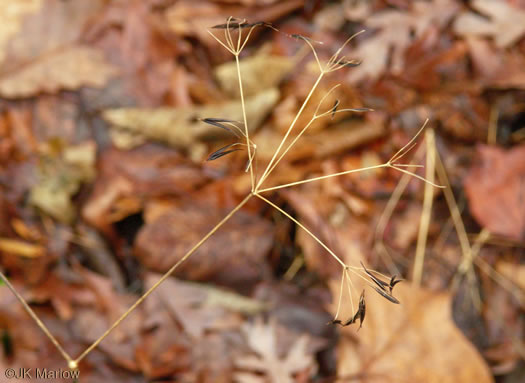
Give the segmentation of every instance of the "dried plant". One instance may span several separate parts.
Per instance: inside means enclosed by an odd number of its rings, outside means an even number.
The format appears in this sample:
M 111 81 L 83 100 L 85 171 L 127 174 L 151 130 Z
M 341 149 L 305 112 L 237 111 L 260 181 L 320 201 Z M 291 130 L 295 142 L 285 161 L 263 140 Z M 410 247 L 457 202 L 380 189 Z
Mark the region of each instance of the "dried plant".
M 314 47 L 318 43 L 306 37 L 298 35 L 289 36 L 301 40 L 310 48 L 319 69 L 319 74 L 302 105 L 290 125 L 268 164 L 260 176 L 254 166 L 256 162 L 257 146 L 250 138 L 247 120 L 240 63 L 240 55 L 247 44 L 254 29 L 258 27 L 266 27 L 278 31 L 273 25 L 265 22 L 250 23 L 231 17 L 223 24 L 213 26 L 208 32 L 215 40 L 235 57 L 243 117 L 243 121 L 235 121 L 222 117 L 208 117 L 201 121 L 228 131 L 242 141 L 222 147 L 211 154 L 207 160 L 215 160 L 235 151 L 246 149 L 248 153 L 246 172 L 250 172 L 251 190 L 249 194 L 199 241 L 126 311 L 94 342 L 76 358 L 72 358 L 64 349 L 9 281 L 4 274 L 0 272 L 0 277 L 55 346 L 67 362 L 70 369 L 77 369 L 79 363 L 153 292 L 184 262 L 190 257 L 222 226 L 253 197 L 258 198 L 286 216 L 322 246 L 341 266 L 341 282 L 336 314 L 331 323 L 346 326 L 354 323 L 359 319 L 361 329 L 365 316 L 366 308 L 364 290 L 361 294 L 356 311 L 352 296 L 353 285 L 350 273 L 362 279 L 381 296 L 393 303 L 400 303 L 392 294 L 393 289 L 401 280 L 394 276 L 390 278 L 378 272 L 369 270 L 362 264 L 358 266 L 348 265 L 318 237 L 305 226 L 262 194 L 264 193 L 343 175 L 382 168 L 391 168 L 410 176 L 421 180 L 432 186 L 442 187 L 406 169 L 410 167 L 422 167 L 418 165 L 406 164 L 398 162 L 404 157 L 417 145 L 416 141 L 426 125 L 427 121 L 412 139 L 386 162 L 380 165 L 354 169 L 286 184 L 264 187 L 265 182 L 281 161 L 305 132 L 316 120 L 344 112 L 364 112 L 372 110 L 367 108 L 350 108 L 338 109 L 339 101 L 322 112 L 323 102 L 339 85 L 335 86 L 322 98 L 310 120 L 289 143 L 288 139 L 295 126 L 321 81 L 327 74 L 346 68 L 350 68 L 359 65 L 357 61 L 348 59 L 342 52 L 349 42 L 362 31 L 350 37 L 331 57 L 326 63 L 322 63 Z M 339 318 L 345 284 L 347 288 L 354 316 L 343 322 Z

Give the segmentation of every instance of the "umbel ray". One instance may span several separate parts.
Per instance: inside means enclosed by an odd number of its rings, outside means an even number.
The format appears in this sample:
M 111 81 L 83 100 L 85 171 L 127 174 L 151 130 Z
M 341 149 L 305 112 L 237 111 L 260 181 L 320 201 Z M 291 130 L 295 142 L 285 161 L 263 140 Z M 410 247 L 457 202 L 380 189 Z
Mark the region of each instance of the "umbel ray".
M 349 42 L 362 31 L 352 36 L 325 62 L 321 61 L 314 47 L 318 43 L 306 37 L 298 35 L 289 36 L 303 41 L 311 51 L 319 71 L 318 76 L 279 144 L 273 153 L 272 157 L 260 175 L 256 170 L 257 145 L 250 139 L 244 96 L 240 60 L 240 55 L 247 44 L 254 29 L 260 27 L 270 28 L 279 32 L 272 24 L 264 22 L 251 23 L 231 17 L 224 23 L 210 28 L 208 32 L 219 44 L 232 54 L 235 58 L 243 121 L 233 121 L 224 116 L 209 116 L 201 121 L 225 130 L 240 140 L 223 147 L 208 156 L 208 160 L 216 160 L 235 151 L 246 150 L 248 155 L 246 171 L 250 174 L 251 190 L 238 205 L 234 208 L 203 237 L 130 307 L 96 340 L 75 358 L 71 357 L 10 282 L 1 270 L 0 277 L 36 323 L 55 346 L 66 361 L 70 369 L 76 369 L 81 361 L 92 351 L 184 262 L 196 252 L 200 247 L 205 242 L 253 197 L 258 198 L 287 217 L 310 236 L 341 265 L 341 281 L 336 313 L 331 323 L 346 326 L 354 323 L 359 319 L 361 328 L 365 317 L 366 309 L 364 290 L 361 294 L 356 311 L 352 296 L 352 274 L 364 280 L 373 289 L 383 297 L 393 303 L 400 303 L 393 295 L 393 289 L 400 280 L 395 276 L 390 278 L 372 270 L 368 270 L 364 265 L 358 266 L 348 265 L 321 240 L 305 226 L 269 199 L 265 193 L 338 176 L 382 168 L 391 168 L 437 187 L 441 187 L 412 172 L 406 168 L 421 166 L 402 163 L 398 162 L 417 145 L 416 140 L 425 127 L 428 120 L 411 140 L 383 164 L 344 171 L 285 184 L 267 187 L 265 182 L 286 155 L 312 124 L 319 119 L 331 117 L 338 113 L 359 113 L 372 110 L 365 108 L 339 108 L 339 101 L 323 110 L 324 101 L 339 85 L 334 86 L 322 98 L 307 124 L 297 133 L 293 139 L 289 139 L 298 121 L 323 78 L 330 73 L 359 65 L 357 61 L 348 59 L 342 52 Z M 347 288 L 354 315 L 344 321 L 339 318 L 345 284 Z

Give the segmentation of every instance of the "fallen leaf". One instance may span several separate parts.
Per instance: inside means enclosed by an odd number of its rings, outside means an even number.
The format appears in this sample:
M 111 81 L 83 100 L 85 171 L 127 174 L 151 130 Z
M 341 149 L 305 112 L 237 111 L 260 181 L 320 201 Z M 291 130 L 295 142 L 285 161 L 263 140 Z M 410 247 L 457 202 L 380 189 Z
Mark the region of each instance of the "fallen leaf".
M 499 261 L 496 266 L 496 270 L 514 283 L 525 292 L 525 265 L 517 265 L 514 263 L 502 261 Z
M 351 82 L 355 83 L 368 78 L 374 80 L 386 71 L 391 51 L 391 64 L 390 73 L 401 74 L 405 65 L 404 58 L 405 51 L 414 39 L 419 37 L 433 24 L 440 29 L 444 27 L 457 11 L 459 5 L 451 0 L 436 0 L 428 2 L 413 2 L 410 11 L 389 10 L 377 13 L 366 19 L 365 24 L 368 28 L 379 29 L 377 33 L 365 40 L 361 41 L 356 49 L 352 51 L 352 57 L 362 60 L 361 65 L 349 71 L 348 77 Z
M 246 325 L 243 329 L 249 347 L 257 355 L 246 355 L 238 356 L 235 360 L 235 364 L 238 369 L 251 371 L 251 375 L 244 372 L 237 372 L 235 381 L 241 382 L 247 382 L 258 381 L 252 376 L 263 372 L 268 379 L 264 381 L 287 383 L 293 383 L 295 374 L 305 371 L 307 371 L 307 376 L 312 377 L 316 370 L 316 365 L 315 360 L 311 352 L 308 352 L 308 345 L 309 339 L 307 335 L 303 335 L 299 337 L 289 350 L 283 359 L 277 353 L 276 324 L 274 320 L 266 324 L 258 319 L 255 323 Z
M 19 98 L 33 96 L 42 92 L 54 93 L 63 89 L 72 90 L 84 86 L 98 87 L 104 85 L 107 80 L 116 73 L 116 69 L 106 62 L 101 52 L 93 48 L 77 44 L 82 30 L 89 18 L 100 9 L 101 1 L 97 0 L 91 2 L 73 1 L 65 2 L 57 0 L 44 0 L 41 7 L 30 7 L 32 12 L 25 13 L 18 32 L 13 35 L 2 53 L 4 58 L 1 62 L 0 79 L 0 95 L 9 98 Z M 16 13 L 22 10 L 11 7 L 10 10 Z M 45 42 L 40 38 L 46 36 Z
M 154 109 L 140 108 L 125 108 L 104 110 L 103 117 L 117 129 L 154 140 L 163 142 L 178 148 L 185 148 L 198 139 L 221 137 L 228 133 L 223 130 L 204 123 L 198 119 L 211 118 L 226 118 L 238 121 L 243 121 L 242 109 L 239 101 L 232 101 L 221 104 L 187 108 L 158 108 Z M 246 111 L 250 132 L 254 132 L 272 109 L 279 97 L 279 91 L 274 88 L 261 92 L 246 100 Z
M 493 233 L 503 235 L 520 241 L 525 238 L 525 178 L 525 146 L 521 145 L 508 150 L 499 147 L 481 146 L 478 149 L 479 162 L 472 167 L 464 185 L 469 204 L 470 211 L 479 223 L 481 225 Z
M 483 15 L 487 15 L 488 19 L 476 13 L 469 11 L 463 13 L 458 16 L 454 23 L 454 31 L 461 36 L 488 36 L 493 38 L 497 47 L 501 48 L 505 48 L 510 46 L 517 42 L 525 33 L 525 10 L 519 8 L 512 5 L 512 2 L 504 1 L 482 0 L 474 0 L 470 3 L 474 9 Z
M 24 16 L 38 11 L 42 5 L 43 0 L 22 0 L 14 2 L 10 0 L 0 0 L 0 18 L 2 21 L 2 26 L 0 29 L 0 63 L 3 62 L 6 52 L 6 47 L 10 40 L 10 38 L 18 33 L 21 27 Z
M 81 145 L 73 146 L 63 149 L 58 155 L 51 153 L 42 155 L 41 165 L 39 168 L 39 182 L 31 188 L 29 199 L 30 203 L 55 218 L 63 222 L 71 222 L 76 214 L 71 198 L 76 193 L 83 182 L 90 181 L 94 176 L 95 150 L 96 150 L 94 142 L 88 142 Z M 52 147 L 53 142 L 47 144 Z
M 98 176 L 94 185 L 94 189 L 82 210 L 83 218 L 102 232 L 107 234 L 113 231 L 112 224 L 132 214 L 139 212 L 143 207 L 143 202 L 150 197 L 175 196 L 181 196 L 190 193 L 205 183 L 208 179 L 201 169 L 172 149 L 153 144 L 147 144 L 128 151 L 124 151 L 113 148 L 106 149 L 99 157 L 100 166 L 98 170 Z
M 156 293 L 160 302 L 176 319 L 181 325 L 186 333 L 196 340 L 201 339 L 207 331 L 220 331 L 236 329 L 242 324 L 242 318 L 239 314 L 253 315 L 267 309 L 264 303 L 225 290 L 208 285 L 182 281 L 170 277 L 157 288 Z M 145 280 L 146 288 L 150 287 L 160 279 L 161 275 L 149 274 Z
M 265 271 L 264 260 L 272 244 L 272 225 L 264 219 L 247 212 L 239 211 L 199 248 L 196 253 L 179 266 L 175 275 L 192 280 L 212 280 L 216 283 L 245 289 L 261 278 Z M 140 262 L 153 271 L 165 272 L 180 259 L 228 213 L 227 210 L 194 203 L 172 208 L 141 229 L 135 241 L 135 252 Z
M 240 69 L 242 80 L 244 97 L 248 97 L 254 95 L 264 90 L 270 89 L 278 86 L 285 76 L 290 72 L 294 65 L 293 60 L 288 57 L 277 56 L 273 55 L 259 54 L 240 61 Z M 238 79 L 237 68 L 235 61 L 219 65 L 215 70 L 215 74 L 221 87 L 226 93 L 232 97 L 239 98 L 240 94 Z
M 437 293 L 416 288 L 406 283 L 396 286 L 396 295 L 403 304 L 394 305 L 376 294 L 367 294 L 367 321 L 356 336 L 355 329 L 343 330 L 345 336 L 341 337 L 338 347 L 339 355 L 337 372 L 340 377 L 358 376 L 360 382 L 408 382 L 451 383 L 468 382 L 489 383 L 493 381 L 489 368 L 476 350 L 453 323 L 451 311 L 452 299 L 449 293 Z M 339 285 L 335 283 L 331 292 L 337 297 Z
M 21 69 L 15 73 L 4 74 L 0 75 L 0 95 L 9 98 L 20 98 L 33 96 L 42 92 L 55 93 L 61 90 L 73 90 L 83 86 L 96 87 L 101 87 L 107 82 L 109 78 L 116 74 L 116 69 L 107 63 L 101 53 L 92 48 L 80 46 L 73 46 L 53 55 L 45 57 Z
M 45 249 L 43 246 L 16 239 L 8 238 L 4 238 L 0 237 L 0 251 L 3 252 L 17 255 L 22 257 L 29 258 L 36 258 L 45 255 Z

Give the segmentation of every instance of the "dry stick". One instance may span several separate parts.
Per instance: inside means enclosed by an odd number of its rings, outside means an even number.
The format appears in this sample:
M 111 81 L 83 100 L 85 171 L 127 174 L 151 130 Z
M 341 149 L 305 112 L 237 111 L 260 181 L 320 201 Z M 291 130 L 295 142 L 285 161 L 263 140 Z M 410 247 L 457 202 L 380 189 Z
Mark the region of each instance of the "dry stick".
M 521 305 L 525 305 L 525 294 L 522 293 L 520 289 L 518 289 L 504 276 L 496 270 L 483 259 L 480 257 L 476 257 L 474 261 L 475 264 L 492 279 L 516 298 Z
M 401 273 L 395 265 L 386 249 L 383 239 L 387 223 L 388 223 L 399 201 L 411 178 L 411 176 L 407 174 L 403 174 L 391 195 L 384 209 L 377 225 L 374 237 L 375 247 L 379 250 L 377 250 L 383 261 L 388 268 L 391 274 L 395 274 L 400 275 Z M 414 158 L 418 158 L 423 152 L 422 147 L 419 147 L 415 153 Z
M 441 183 L 445 185 L 444 193 L 445 199 L 449 208 L 456 232 L 459 240 L 463 258 L 468 260 L 468 261 L 471 266 L 473 260 L 472 257 L 472 250 L 464 224 L 457 204 L 453 193 L 451 189 L 449 180 L 441 158 L 439 153 L 437 150 L 435 154 L 437 175 Z M 476 276 L 472 267 L 469 267 L 466 271 L 468 280 L 471 286 L 475 286 L 476 280 Z M 481 309 L 481 298 L 478 290 L 476 295 L 473 291 L 472 293 L 472 297 L 474 304 L 478 310 Z
M 432 187 L 429 183 L 425 183 L 424 190 L 423 210 L 421 216 L 417 242 L 414 266 L 413 271 L 413 282 L 416 286 L 420 286 L 422 277 L 426 246 L 434 196 L 434 191 Z M 426 176 L 425 178 L 431 182 L 434 180 L 435 168 L 435 137 L 433 129 L 428 129 L 425 134 L 426 148 Z
M 69 354 L 64 350 L 57 340 L 51 333 L 47 327 L 40 319 L 36 314 L 31 308 L 26 301 L 18 292 L 10 282 L 4 274 L 4 273 L 0 271 L 0 277 L 5 284 L 10 290 L 22 305 L 26 311 L 36 323 L 39 327 L 59 351 L 65 360 L 67 361 L 70 368 L 76 368 L 76 365 L 73 364 L 73 361 Z
M 346 275 L 348 292 L 350 299 L 352 310 L 352 315 L 355 311 L 355 308 L 353 300 L 352 291 L 352 289 L 354 289 L 352 281 L 348 271 L 348 268 L 345 268 L 344 271 L 345 277 Z
M 211 230 L 190 250 L 174 265 L 151 287 L 115 322 L 90 346 L 76 358 L 74 362 L 78 364 L 81 360 L 95 348 L 111 332 L 139 305 L 155 290 L 186 260 L 224 224 L 240 209 L 245 205 L 245 204 L 254 194 L 250 193 Z
M 343 268 L 342 273 L 340 285 L 340 290 L 339 297 L 336 314 L 335 313 L 334 320 L 337 320 L 339 315 L 342 301 L 344 285 L 345 271 Z

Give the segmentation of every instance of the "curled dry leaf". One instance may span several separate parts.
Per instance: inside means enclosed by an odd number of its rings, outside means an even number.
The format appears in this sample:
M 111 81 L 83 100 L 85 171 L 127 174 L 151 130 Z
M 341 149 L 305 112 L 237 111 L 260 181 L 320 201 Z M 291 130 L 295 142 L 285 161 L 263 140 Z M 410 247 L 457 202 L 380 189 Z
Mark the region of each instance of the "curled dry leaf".
M 339 347 L 338 376 L 360 376 L 360 382 L 372 383 L 389 382 L 469 383 L 489 383 L 494 382 L 489 369 L 479 354 L 453 323 L 451 312 L 451 295 L 443 293 L 436 293 L 413 287 L 407 284 L 403 284 L 398 287 L 398 294 L 404 305 L 397 306 L 374 294 L 368 295 L 367 316 L 367 323 L 355 338 L 349 333 L 355 330 L 346 330 L 350 336 L 341 337 Z M 334 284 L 333 295 L 337 294 L 338 287 Z
M 525 144 L 508 150 L 496 147 L 482 146 L 478 147 L 479 161 L 471 170 L 465 182 L 465 189 L 468 199 L 470 211 L 479 223 L 491 232 L 509 237 L 520 241 L 525 238 Z
M 183 148 L 199 139 L 207 139 L 224 136 L 226 133 L 199 120 L 213 116 L 227 116 L 232 120 L 239 121 L 243 120 L 241 105 L 237 100 L 221 104 L 201 106 L 189 108 L 122 108 L 106 110 L 103 114 L 104 118 L 116 129 L 145 137 L 149 139 L 163 142 L 175 147 Z M 274 88 L 261 92 L 246 100 L 246 112 L 250 131 L 253 132 L 264 120 L 279 98 L 279 91 Z

